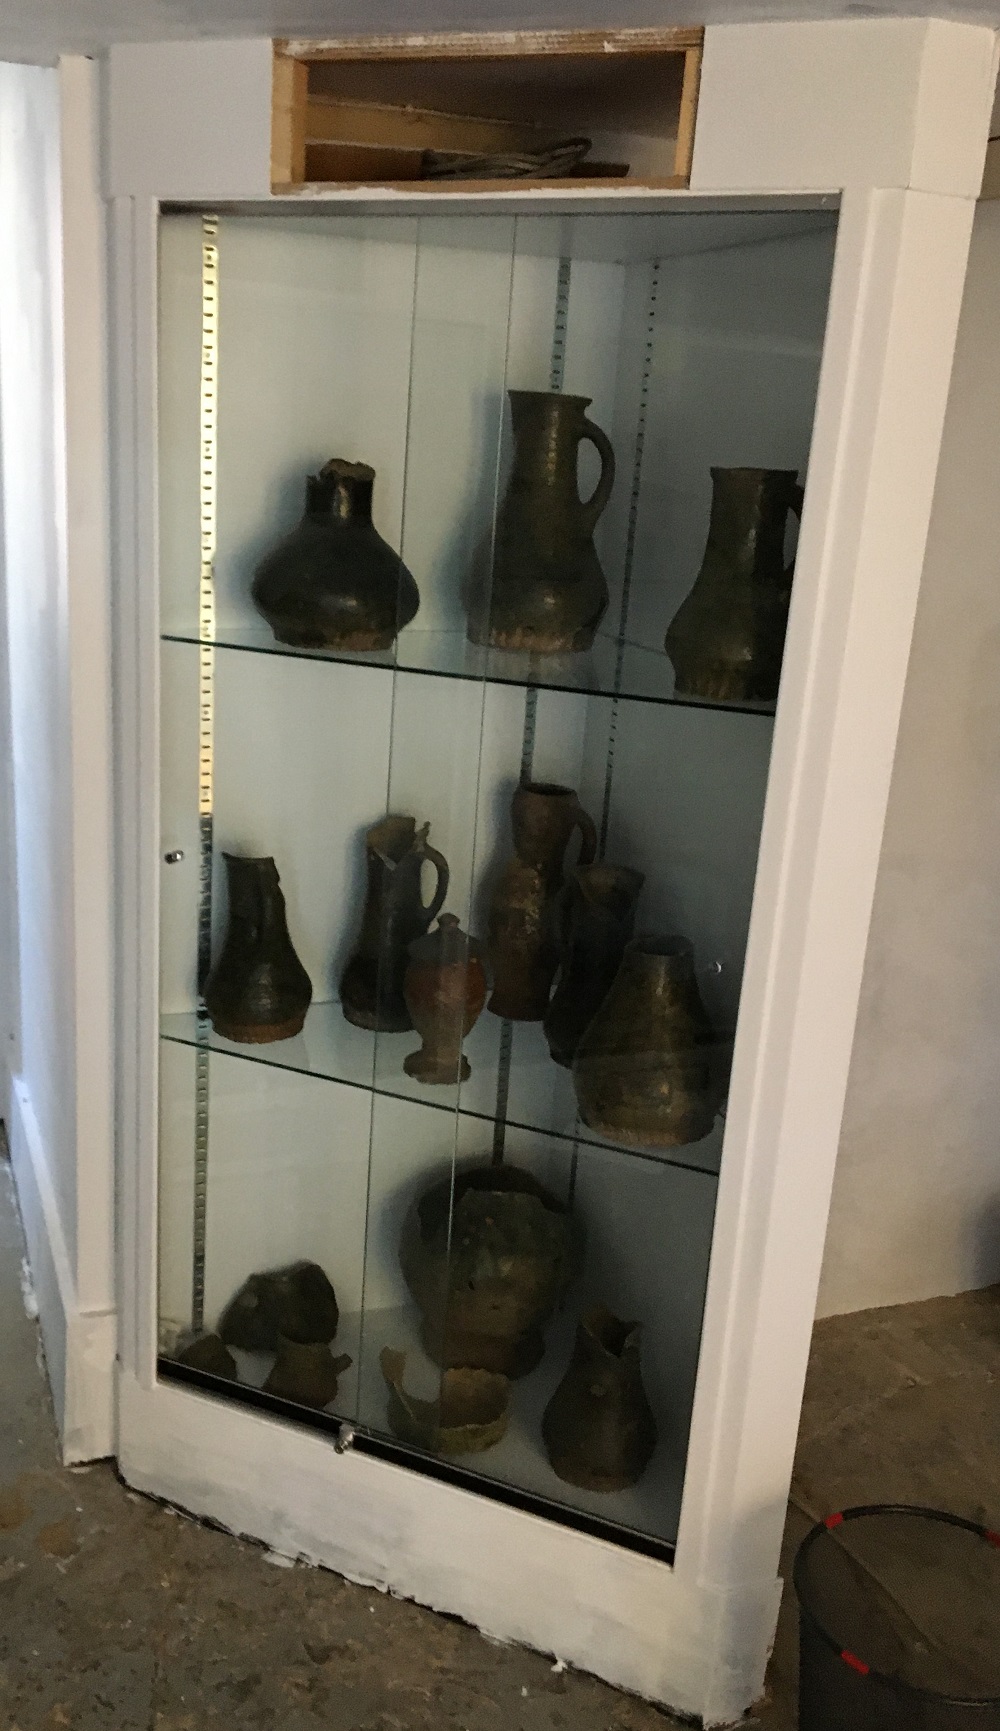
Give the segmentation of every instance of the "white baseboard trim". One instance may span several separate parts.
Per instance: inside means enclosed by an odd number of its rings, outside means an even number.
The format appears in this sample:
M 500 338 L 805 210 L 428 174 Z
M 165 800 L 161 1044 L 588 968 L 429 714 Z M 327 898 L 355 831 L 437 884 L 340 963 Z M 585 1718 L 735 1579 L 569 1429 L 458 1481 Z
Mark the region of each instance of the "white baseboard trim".
M 114 1309 L 90 1310 L 80 1307 L 62 1223 L 40 1132 L 28 1090 L 20 1078 L 11 1079 L 7 1123 L 12 1167 L 25 1233 L 63 1459 L 66 1465 L 104 1457 L 115 1453 L 115 1367 L 117 1348 L 117 1317 Z

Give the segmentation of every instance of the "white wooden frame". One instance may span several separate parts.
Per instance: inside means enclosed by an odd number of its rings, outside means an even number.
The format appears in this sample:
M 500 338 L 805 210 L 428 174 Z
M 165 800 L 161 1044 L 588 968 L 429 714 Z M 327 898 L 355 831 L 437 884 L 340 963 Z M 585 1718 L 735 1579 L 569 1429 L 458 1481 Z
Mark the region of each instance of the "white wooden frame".
M 736 1719 L 758 1693 L 778 1607 L 777 1564 L 897 725 L 930 509 L 975 196 L 981 176 L 995 73 L 994 34 L 978 27 L 911 20 L 709 28 L 691 190 L 641 199 L 671 208 L 732 195 L 842 194 L 836 263 L 742 998 L 698 1383 L 676 1560 L 671 1567 L 354 1451 L 337 1455 L 326 1439 L 155 1380 L 155 1259 L 158 827 L 154 257 L 158 199 L 268 199 L 269 43 L 155 45 L 115 50 L 111 56 L 109 186 L 113 204 L 118 740 L 120 878 L 119 1103 L 121 1292 L 120 1461 L 127 1480 L 275 1545 L 462 1616 L 494 1634 L 544 1649 L 713 1725 Z M 407 209 L 403 195 L 321 194 L 333 202 Z M 554 202 L 546 192 L 520 198 L 532 210 Z M 418 194 L 420 209 L 448 194 Z M 510 207 L 516 193 L 484 196 Z

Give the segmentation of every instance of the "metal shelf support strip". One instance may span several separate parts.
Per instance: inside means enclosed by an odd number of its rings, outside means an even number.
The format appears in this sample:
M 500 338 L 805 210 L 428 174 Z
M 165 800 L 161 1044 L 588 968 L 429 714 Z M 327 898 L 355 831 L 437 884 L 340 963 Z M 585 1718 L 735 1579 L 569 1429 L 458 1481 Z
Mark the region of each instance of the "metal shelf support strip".
M 195 1052 L 195 1104 L 194 1183 L 191 1327 L 196 1334 L 204 1328 L 210 1088 L 209 1020 L 202 993 L 211 967 L 212 920 L 215 588 L 214 577 L 217 530 L 217 459 L 219 259 L 217 216 L 205 214 L 202 219 L 199 507 L 200 564 L 199 573 L 199 728 L 198 751 L 199 888 L 197 940 L 198 1042 Z
M 660 283 L 661 262 L 657 259 L 652 263 L 646 321 L 646 335 L 640 386 L 633 457 L 632 479 L 623 563 L 623 583 L 619 618 L 617 659 L 610 718 L 603 804 L 599 835 L 598 858 L 604 859 L 607 847 L 620 695 L 623 677 L 628 613 L 639 512 L 639 503 L 653 355 L 654 332 Z

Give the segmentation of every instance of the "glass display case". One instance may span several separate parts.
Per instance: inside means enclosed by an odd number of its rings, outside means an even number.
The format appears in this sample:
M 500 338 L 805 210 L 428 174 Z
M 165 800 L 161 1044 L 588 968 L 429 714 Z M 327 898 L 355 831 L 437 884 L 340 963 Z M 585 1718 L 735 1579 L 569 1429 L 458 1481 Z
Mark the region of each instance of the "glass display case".
M 218 214 L 173 206 L 159 217 L 158 359 L 162 798 L 159 1288 L 160 1374 L 337 1433 L 346 1441 L 657 1556 L 671 1556 L 679 1517 L 736 1025 L 838 219 L 832 209 L 580 210 L 564 215 L 337 215 L 324 208 Z

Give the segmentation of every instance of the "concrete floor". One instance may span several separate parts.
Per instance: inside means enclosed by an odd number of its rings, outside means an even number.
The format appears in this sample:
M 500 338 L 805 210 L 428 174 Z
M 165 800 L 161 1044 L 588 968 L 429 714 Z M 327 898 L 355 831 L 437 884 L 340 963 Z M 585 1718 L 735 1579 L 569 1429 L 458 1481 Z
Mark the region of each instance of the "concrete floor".
M 125 1489 L 108 1465 L 68 1470 L 58 1465 L 50 1406 L 40 1368 L 36 1326 L 26 1313 L 19 1280 L 23 1249 L 5 1165 L 0 1161 L 0 1635 L 0 1731 L 330 1731 L 670 1731 L 676 1720 L 583 1675 L 557 1669 L 544 1657 L 490 1642 L 454 1621 L 306 1567 L 280 1568 L 262 1548 L 206 1528 Z M 883 1498 L 935 1502 L 1000 1523 L 996 1366 L 1000 1358 L 1000 1291 L 823 1322 L 817 1329 L 787 1533 L 790 1552 L 814 1517 L 840 1506 Z M 786 1600 L 766 1699 L 750 1723 L 776 1731 L 794 1727 L 795 1616 Z

